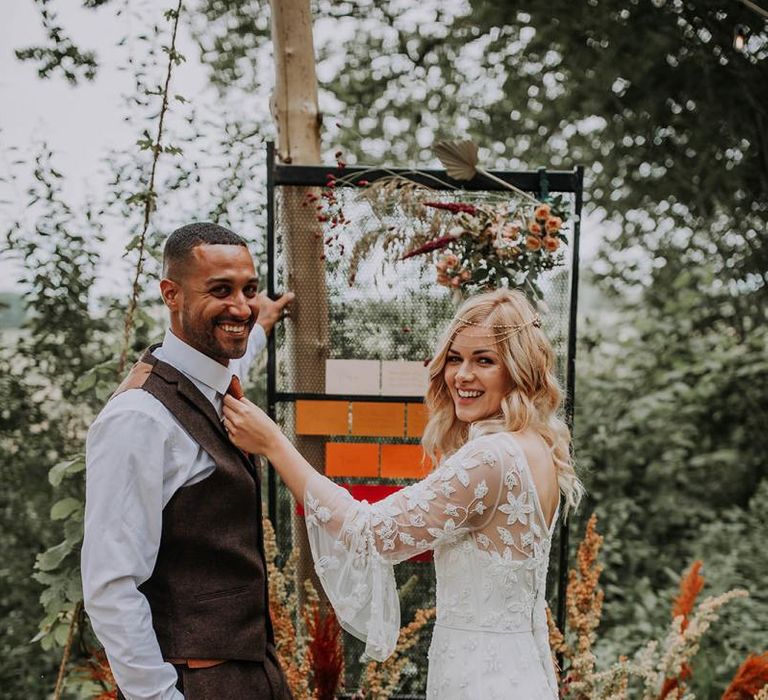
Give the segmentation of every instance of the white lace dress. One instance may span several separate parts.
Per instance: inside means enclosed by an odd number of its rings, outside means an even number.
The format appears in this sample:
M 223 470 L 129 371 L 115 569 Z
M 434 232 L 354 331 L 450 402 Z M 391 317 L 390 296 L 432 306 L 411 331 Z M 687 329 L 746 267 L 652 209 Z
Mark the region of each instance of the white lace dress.
M 511 433 L 496 433 L 474 437 L 426 478 L 374 504 L 355 501 L 347 491 L 319 474 L 309 482 L 305 500 L 306 522 L 316 570 L 341 623 L 345 630 L 365 641 L 367 654 L 381 661 L 393 652 L 400 627 L 400 610 L 392 565 L 428 549 L 434 549 L 437 585 L 436 622 L 429 654 L 427 697 L 431 700 L 551 700 L 558 696 L 548 637 L 545 608 L 545 585 L 553 524 L 548 528 L 525 455 Z

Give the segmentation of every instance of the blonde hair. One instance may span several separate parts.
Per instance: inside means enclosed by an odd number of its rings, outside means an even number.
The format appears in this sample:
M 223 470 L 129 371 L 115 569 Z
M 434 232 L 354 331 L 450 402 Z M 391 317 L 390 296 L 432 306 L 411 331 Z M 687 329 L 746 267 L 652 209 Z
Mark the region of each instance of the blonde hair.
M 499 339 L 498 352 L 511 380 L 512 390 L 501 401 L 501 415 L 476 424 L 483 433 L 506 431 L 515 432 L 531 428 L 542 437 L 550 449 L 557 472 L 559 488 L 565 502 L 565 509 L 577 506 L 585 490 L 575 472 L 570 447 L 570 432 L 560 416 L 563 395 L 554 372 L 555 355 L 551 345 L 539 326 L 536 313 L 524 294 L 516 290 L 500 289 L 469 298 L 459 309 L 446 330 L 429 365 L 429 385 L 425 398 L 429 418 L 421 441 L 427 455 L 437 462 L 437 455 L 448 456 L 460 448 L 468 439 L 470 426 L 457 418 L 452 398 L 444 378 L 444 370 L 449 350 L 456 335 L 466 328 L 481 325 Z

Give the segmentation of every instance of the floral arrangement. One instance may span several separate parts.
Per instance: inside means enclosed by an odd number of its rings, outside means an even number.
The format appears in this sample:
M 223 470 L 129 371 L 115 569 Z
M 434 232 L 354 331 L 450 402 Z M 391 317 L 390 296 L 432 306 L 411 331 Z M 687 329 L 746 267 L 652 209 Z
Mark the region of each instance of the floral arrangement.
M 705 599 L 697 605 L 697 600 L 705 582 L 701 575 L 702 561 L 695 562 L 682 578 L 679 593 L 672 607 L 673 619 L 663 640 L 652 640 L 637 652 L 632 659 L 622 656 L 606 670 L 598 672 L 593 647 L 602 612 L 603 592 L 599 587 L 599 579 L 602 568 L 598 558 L 603 539 L 596 531 L 596 515 L 589 519 L 585 536 L 578 550 L 576 569 L 570 570 L 566 604 L 568 633 L 564 635 L 556 626 L 549 614 L 550 643 L 554 653 L 563 657 L 563 667 L 560 671 L 561 698 L 565 700 L 626 700 L 631 697 L 639 697 L 643 700 L 696 700 L 687 684 L 693 674 L 691 661 L 698 651 L 702 637 L 719 617 L 721 608 L 734 599 L 747 597 L 747 591 L 737 589 Z M 745 700 L 768 697 L 768 653 L 748 656 L 737 672 L 721 700 Z M 630 693 L 630 682 L 638 679 L 642 685 L 641 694 Z
M 328 173 L 325 188 L 307 193 L 304 206 L 314 206 L 316 219 L 325 229 L 316 236 L 324 236 L 326 251 L 322 258 L 338 259 L 346 253 L 347 239 L 341 234 L 355 219 L 344 208 L 337 193 L 341 185 L 356 185 L 359 189 L 355 201 L 367 204 L 381 225 L 354 237 L 349 258 L 349 283 L 353 284 L 361 262 L 368 259 L 374 247 L 382 247 L 390 263 L 419 256 L 429 257 L 435 266 L 437 283 L 452 289 L 458 294 L 502 286 L 523 288 L 536 298 L 543 296 L 536 282 L 541 273 L 563 263 L 562 247 L 568 243 L 566 209 L 562 195 L 541 201 L 480 167 L 477 161 L 477 146 L 469 141 L 438 143 L 434 150 L 445 166 L 447 175 L 455 180 L 470 180 L 479 174 L 503 186 L 503 192 L 483 193 L 476 202 L 456 201 L 456 193 L 467 194 L 438 179 L 440 190 L 416 182 L 405 175 L 396 174 L 370 182 L 359 175 L 345 175 L 346 164 L 340 151 L 336 155 L 339 176 Z

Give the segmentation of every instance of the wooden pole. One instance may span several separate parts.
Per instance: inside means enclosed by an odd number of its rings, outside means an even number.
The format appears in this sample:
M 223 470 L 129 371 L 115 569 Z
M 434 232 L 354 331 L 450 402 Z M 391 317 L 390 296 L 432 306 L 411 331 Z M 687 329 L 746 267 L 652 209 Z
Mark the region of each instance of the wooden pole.
M 282 232 L 286 288 L 296 292 L 290 318 L 286 320 L 287 374 L 295 392 L 325 392 L 325 362 L 329 351 L 328 328 L 328 309 L 322 232 L 310 209 L 301 206 L 307 193 L 307 188 L 285 187 L 278 202 L 280 227 Z M 277 129 L 277 157 L 285 164 L 308 165 L 320 164 L 320 117 L 310 4 L 309 0 L 271 0 L 272 33 L 276 79 L 271 108 Z M 300 555 L 297 577 L 300 584 L 307 578 L 315 579 L 305 527 L 302 521 L 293 528 L 294 546 L 299 547 Z M 305 458 L 320 471 L 324 471 L 324 439 L 317 437 L 297 437 L 296 445 Z M 300 596 L 304 588 L 299 585 Z

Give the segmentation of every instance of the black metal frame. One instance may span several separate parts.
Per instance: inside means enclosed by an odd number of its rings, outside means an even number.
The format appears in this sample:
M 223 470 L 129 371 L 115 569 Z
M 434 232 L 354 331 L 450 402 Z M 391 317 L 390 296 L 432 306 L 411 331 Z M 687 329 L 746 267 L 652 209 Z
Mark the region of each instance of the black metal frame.
M 551 192 L 570 193 L 575 195 L 573 229 L 570 244 L 572 254 L 570 300 L 566 365 L 566 385 L 565 416 L 568 427 L 572 431 L 575 400 L 575 374 L 580 230 L 583 195 L 584 166 L 578 166 L 571 171 L 551 171 L 541 168 L 537 171 L 504 172 L 492 171 L 494 176 L 525 191 L 537 193 L 540 199 L 545 199 Z M 275 188 L 281 186 L 321 187 L 326 185 L 328 173 L 339 174 L 336 166 L 305 166 L 280 164 L 275 161 L 276 152 L 273 142 L 267 142 L 267 292 L 273 299 L 276 295 L 275 264 Z M 394 175 L 407 176 L 411 181 L 440 189 L 439 182 L 468 191 L 505 191 L 503 186 L 479 175 L 470 181 L 458 181 L 448 177 L 443 170 L 424 170 L 367 168 L 359 167 L 345 167 L 343 174 L 350 182 L 356 174 L 370 182 Z M 268 338 L 267 389 L 268 413 L 274 420 L 278 403 L 307 399 L 311 400 L 422 403 L 423 397 L 391 396 L 370 396 L 285 392 L 278 392 L 276 386 L 276 353 L 274 333 Z M 560 629 L 564 629 L 569 530 L 568 521 L 561 519 L 559 537 L 559 576 L 557 592 L 557 622 Z M 269 516 L 276 526 L 277 511 L 276 507 L 277 481 L 274 469 L 270 464 L 268 471 Z M 355 187 L 351 181 L 348 186 Z

